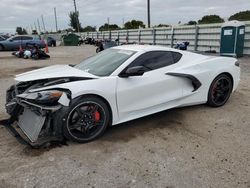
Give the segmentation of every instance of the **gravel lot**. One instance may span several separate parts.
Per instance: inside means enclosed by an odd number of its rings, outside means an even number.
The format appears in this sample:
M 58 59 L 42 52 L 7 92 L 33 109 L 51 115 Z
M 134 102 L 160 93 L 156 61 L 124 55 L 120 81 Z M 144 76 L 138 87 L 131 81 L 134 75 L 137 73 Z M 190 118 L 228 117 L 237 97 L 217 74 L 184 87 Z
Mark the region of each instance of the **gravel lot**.
M 113 127 L 108 129 L 105 135 L 98 140 L 87 144 L 78 144 L 70 142 L 66 145 L 36 150 L 32 149 L 28 146 L 19 144 L 0 124 L 0 187 L 119 187 L 165 187 L 174 188 L 178 187 L 203 188 L 241 187 L 250 188 L 250 58 L 240 58 L 242 72 L 240 86 L 226 105 L 220 108 L 211 108 L 204 105 L 170 110 Z M 10 52 L 0 52 L 0 120 L 7 117 L 4 110 L 5 94 L 6 89 L 13 83 L 13 75 L 33 69 L 54 64 L 74 64 L 95 53 L 95 48 L 91 46 L 84 46 L 80 47 L 64 47 L 50 48 L 51 59 L 38 61 L 18 59 L 10 55 Z

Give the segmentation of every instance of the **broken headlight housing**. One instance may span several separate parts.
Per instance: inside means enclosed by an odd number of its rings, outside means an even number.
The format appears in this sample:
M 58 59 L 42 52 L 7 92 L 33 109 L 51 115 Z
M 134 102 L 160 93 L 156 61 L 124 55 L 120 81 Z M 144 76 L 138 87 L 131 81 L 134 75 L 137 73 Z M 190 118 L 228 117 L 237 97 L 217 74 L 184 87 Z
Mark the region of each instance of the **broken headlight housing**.
M 53 104 L 57 102 L 63 94 L 63 92 L 62 91 L 54 90 L 45 90 L 47 91 L 42 91 L 31 93 L 25 93 L 17 96 L 19 97 L 26 100 L 40 104 Z

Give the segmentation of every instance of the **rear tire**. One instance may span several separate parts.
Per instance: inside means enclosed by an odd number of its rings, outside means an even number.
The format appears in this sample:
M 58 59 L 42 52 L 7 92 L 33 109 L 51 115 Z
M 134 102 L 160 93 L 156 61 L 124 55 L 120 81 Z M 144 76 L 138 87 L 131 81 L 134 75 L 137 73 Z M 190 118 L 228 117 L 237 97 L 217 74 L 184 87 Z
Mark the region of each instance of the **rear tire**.
M 222 106 L 227 102 L 230 97 L 231 93 L 232 93 L 233 85 L 231 78 L 227 75 L 225 74 L 221 74 L 215 78 L 210 87 L 208 94 L 208 100 L 207 104 L 212 107 L 218 107 Z
M 74 99 L 69 109 L 66 113 L 65 117 L 65 121 L 63 123 L 63 133 L 66 138 L 73 141 L 81 143 L 85 143 L 93 140 L 99 137 L 103 134 L 110 122 L 110 114 L 109 109 L 105 102 L 103 102 L 100 98 L 92 96 L 87 96 L 85 97 L 81 97 Z

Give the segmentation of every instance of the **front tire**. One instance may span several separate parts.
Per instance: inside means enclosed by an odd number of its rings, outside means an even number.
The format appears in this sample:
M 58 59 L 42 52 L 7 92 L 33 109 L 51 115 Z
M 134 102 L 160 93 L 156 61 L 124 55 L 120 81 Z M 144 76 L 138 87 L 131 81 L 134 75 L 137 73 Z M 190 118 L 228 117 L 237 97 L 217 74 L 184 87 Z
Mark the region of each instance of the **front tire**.
M 81 143 L 85 143 L 93 140 L 97 138 L 103 134 L 107 127 L 110 121 L 110 114 L 109 109 L 105 102 L 98 97 L 90 96 L 81 97 L 74 99 L 65 117 L 65 121 L 63 124 L 63 133 L 66 138 L 72 141 Z
M 221 74 L 215 78 L 210 87 L 208 94 L 208 100 L 207 104 L 212 107 L 219 107 L 224 105 L 228 100 L 232 92 L 233 86 L 232 80 L 231 79 L 228 75 L 224 74 Z

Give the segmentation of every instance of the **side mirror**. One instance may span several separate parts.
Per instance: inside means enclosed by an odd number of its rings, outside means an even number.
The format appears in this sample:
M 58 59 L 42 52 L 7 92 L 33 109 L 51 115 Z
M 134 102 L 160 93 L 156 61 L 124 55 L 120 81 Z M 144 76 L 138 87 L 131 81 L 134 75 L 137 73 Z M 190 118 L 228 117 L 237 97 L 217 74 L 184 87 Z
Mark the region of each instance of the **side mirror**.
M 143 66 L 137 66 L 129 68 L 124 72 L 122 72 L 119 76 L 119 77 L 126 78 L 132 76 L 141 76 L 145 73 L 147 69 Z
M 11 42 L 13 42 L 13 39 L 8 40 Z

